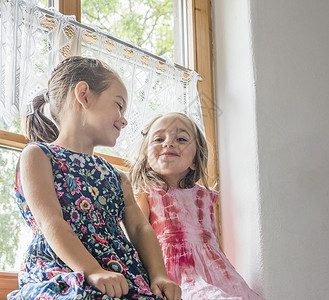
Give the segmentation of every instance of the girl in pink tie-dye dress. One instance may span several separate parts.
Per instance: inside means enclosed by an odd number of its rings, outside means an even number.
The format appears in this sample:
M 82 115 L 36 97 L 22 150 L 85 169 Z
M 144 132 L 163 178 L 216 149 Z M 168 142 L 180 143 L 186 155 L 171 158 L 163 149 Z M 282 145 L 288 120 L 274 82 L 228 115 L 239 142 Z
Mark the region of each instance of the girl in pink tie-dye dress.
M 159 240 L 169 278 L 179 284 L 182 289 L 182 299 L 187 300 L 205 299 L 210 300 L 230 299 L 257 300 L 263 299 L 250 288 L 221 251 L 218 244 L 214 208 L 218 195 L 216 191 L 208 190 L 206 171 L 207 159 L 207 148 L 205 138 L 195 123 L 182 113 L 170 113 L 163 116 L 158 116 L 149 123 L 142 132 L 143 136 L 138 156 L 132 164 L 130 175 L 133 185 L 138 192 L 138 202 L 143 212 L 150 222 Z M 205 187 L 195 184 L 200 179 Z

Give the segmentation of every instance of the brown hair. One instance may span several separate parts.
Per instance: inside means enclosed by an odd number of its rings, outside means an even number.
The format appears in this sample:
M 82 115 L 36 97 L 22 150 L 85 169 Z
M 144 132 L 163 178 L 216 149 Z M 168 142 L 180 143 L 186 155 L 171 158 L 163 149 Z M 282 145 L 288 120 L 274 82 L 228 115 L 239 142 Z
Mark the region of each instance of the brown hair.
M 68 94 L 73 91 L 78 82 L 85 81 L 89 86 L 90 90 L 99 95 L 108 88 L 113 80 L 121 80 L 118 74 L 109 67 L 109 66 L 97 59 L 89 58 L 78 56 L 72 56 L 60 62 L 53 72 L 48 82 L 48 92 L 33 99 L 33 104 L 34 112 L 24 118 L 25 134 L 29 141 L 52 142 L 58 137 L 59 131 L 55 123 L 60 126 L 60 115 L 65 107 Z M 50 104 L 50 114 L 54 122 L 45 115 L 44 109 L 47 102 Z
M 179 183 L 180 188 L 192 188 L 199 179 L 202 183 L 209 190 L 207 171 L 208 153 L 207 143 L 203 134 L 195 122 L 189 118 L 185 114 L 173 112 L 163 115 L 158 115 L 147 124 L 142 131 L 142 136 L 138 150 L 136 159 L 130 162 L 130 171 L 129 175 L 134 191 L 138 193 L 141 189 L 145 191 L 146 187 L 157 189 L 164 186 L 168 188 L 169 186 L 168 182 L 164 178 L 149 167 L 147 159 L 148 153 L 149 133 L 152 126 L 158 119 L 167 116 L 173 116 L 191 124 L 195 138 L 196 148 L 196 152 L 194 160 L 195 166 L 195 170 L 190 169 L 188 173 Z

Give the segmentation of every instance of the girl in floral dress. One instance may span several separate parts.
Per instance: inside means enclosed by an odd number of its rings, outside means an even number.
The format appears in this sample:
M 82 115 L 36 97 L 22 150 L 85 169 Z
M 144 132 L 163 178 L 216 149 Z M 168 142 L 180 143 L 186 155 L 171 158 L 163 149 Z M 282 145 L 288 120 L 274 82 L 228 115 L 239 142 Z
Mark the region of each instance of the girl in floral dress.
M 155 118 L 148 124 L 142 132 L 143 136 L 138 154 L 131 166 L 130 178 L 137 193 L 137 200 L 142 210 L 154 229 L 159 240 L 169 278 L 181 286 L 183 300 L 203 299 L 212 300 L 228 299 L 261 300 L 262 298 L 253 291 L 249 287 L 220 250 L 218 242 L 214 210 L 214 206 L 218 196 L 217 192 L 208 189 L 206 169 L 208 152 L 205 138 L 195 123 L 182 113 L 170 113 Z M 200 179 L 204 186 L 195 183 Z
M 16 196 L 21 212 L 27 223 L 33 230 L 33 240 L 26 253 L 25 266 L 19 276 L 19 289 L 8 295 L 8 299 L 161 299 L 181 299 L 179 286 L 168 279 L 159 245 L 154 233 L 134 199 L 131 187 L 127 177 L 100 157 L 93 154 L 95 145 L 113 146 L 127 122 L 124 116 L 127 104 L 127 90 L 118 75 L 106 65 L 98 60 L 80 57 L 71 57 L 60 63 L 51 75 L 48 84 L 48 92 L 33 99 L 34 113 L 26 117 L 26 131 L 28 139 L 32 142 L 25 147 L 17 164 L 16 181 Z M 56 125 L 44 115 L 44 105 L 49 102 L 50 113 Z M 120 225 L 122 220 L 130 240 L 125 235 Z

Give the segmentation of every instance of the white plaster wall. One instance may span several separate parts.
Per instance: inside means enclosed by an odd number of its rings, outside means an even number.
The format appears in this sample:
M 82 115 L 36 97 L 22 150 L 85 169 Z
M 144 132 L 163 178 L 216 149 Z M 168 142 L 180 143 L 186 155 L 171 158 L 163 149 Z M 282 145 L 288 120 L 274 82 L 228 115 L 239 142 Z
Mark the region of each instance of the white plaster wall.
M 261 0 L 237 1 L 213 0 L 215 71 L 216 100 L 223 113 L 218 118 L 218 133 L 224 228 L 224 249 L 242 275 L 253 285 L 262 284 L 266 300 L 315 299 L 329 299 L 329 115 L 329 1 L 317 0 L 310 1 L 302 0 Z M 256 247 L 256 260 L 250 260 L 250 252 Z M 248 221 L 259 217 L 261 222 L 247 225 Z M 259 233 L 261 236 L 260 252 L 258 252 Z M 248 203 L 255 208 L 250 210 Z M 246 246 L 250 251 L 244 252 Z
M 311 1 L 295 0 L 285 1 L 279 0 L 251 1 L 251 12 L 256 78 L 256 96 L 257 126 L 259 145 L 259 170 L 262 213 L 264 272 L 265 289 L 269 299 L 329 299 L 329 140 L 329 1 L 315 0 Z
M 212 5 L 215 74 L 215 96 L 217 100 L 217 114 L 219 154 L 220 183 L 221 197 L 223 246 L 225 254 L 243 277 L 257 292 L 262 292 L 261 254 L 260 247 L 259 205 L 256 127 L 254 85 L 249 13 L 249 1 L 233 0 L 213 0 Z

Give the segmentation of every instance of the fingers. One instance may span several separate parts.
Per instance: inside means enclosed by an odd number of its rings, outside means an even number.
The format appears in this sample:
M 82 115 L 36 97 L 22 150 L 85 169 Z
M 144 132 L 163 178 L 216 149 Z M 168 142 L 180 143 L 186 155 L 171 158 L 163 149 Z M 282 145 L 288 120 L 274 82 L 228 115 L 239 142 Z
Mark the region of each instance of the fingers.
M 160 297 L 162 297 L 163 296 L 161 291 L 157 285 L 153 285 L 151 289 L 153 293 Z
M 93 274 L 88 276 L 88 281 L 97 288 L 103 293 L 111 297 L 112 298 L 119 298 L 123 295 L 129 294 L 128 293 L 129 289 L 128 284 L 125 277 L 122 274 L 113 272 L 106 271 L 102 270 L 101 272 Z
M 129 287 L 126 279 L 123 275 L 123 279 L 124 280 L 120 281 L 120 285 L 122 293 L 122 295 L 124 295 L 128 294 L 129 290 Z
M 160 291 L 162 287 L 162 290 L 166 296 L 168 300 L 181 300 L 181 290 L 179 286 L 173 282 L 171 282 L 169 281 L 162 286 L 154 285 L 152 288 L 152 292 L 158 295 L 159 294 L 155 292 L 158 290 Z M 160 292 L 160 296 L 162 296 L 161 294 Z
M 180 300 L 181 298 L 181 291 L 179 289 L 175 289 L 175 288 L 173 289 L 169 289 L 165 291 L 164 292 L 168 299 L 169 300 Z
M 111 280 L 107 280 L 105 286 L 105 294 L 113 298 L 119 298 L 123 295 L 125 295 L 128 293 L 129 289 L 128 284 L 125 278 L 122 274 L 118 274 L 115 278 L 111 278 Z
M 106 285 L 105 286 L 105 291 L 103 293 L 111 297 L 111 298 L 115 297 L 115 294 L 114 289 L 112 285 L 113 284 L 108 284 Z
M 177 300 L 181 300 L 182 294 L 182 293 L 181 289 L 178 285 L 176 289 L 175 287 L 174 298 L 172 299 Z

